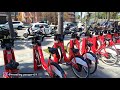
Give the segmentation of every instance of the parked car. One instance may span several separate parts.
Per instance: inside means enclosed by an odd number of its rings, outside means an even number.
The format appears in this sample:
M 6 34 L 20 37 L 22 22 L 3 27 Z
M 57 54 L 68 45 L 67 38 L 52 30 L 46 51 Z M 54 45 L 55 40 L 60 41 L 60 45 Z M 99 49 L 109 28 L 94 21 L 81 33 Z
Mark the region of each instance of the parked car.
M 13 25 L 14 30 L 15 29 L 22 30 L 22 29 L 24 26 L 24 24 L 20 21 L 12 21 Z M 7 28 L 8 29 L 9 29 L 9 25 L 8 22 L 3 25 L 3 26 Z
M 64 33 L 68 34 L 72 34 L 70 33 L 76 31 L 78 32 L 79 30 L 77 26 L 78 25 L 76 25 L 73 23 L 67 23 L 67 25 L 68 26 L 64 27 Z
M 0 26 L 0 40 L 2 37 L 3 39 L 5 35 L 6 36 L 10 35 L 10 30 L 2 26 Z M 18 33 L 15 29 L 14 31 L 15 39 L 18 35 Z
M 33 23 L 32 22 L 31 27 L 27 28 L 23 35 L 24 37 L 28 37 L 30 35 L 34 35 L 34 33 L 40 30 L 43 34 L 47 35 L 51 34 L 51 30 L 52 31 L 48 24 L 44 23 Z M 41 28 L 41 26 L 42 26 L 42 27 Z

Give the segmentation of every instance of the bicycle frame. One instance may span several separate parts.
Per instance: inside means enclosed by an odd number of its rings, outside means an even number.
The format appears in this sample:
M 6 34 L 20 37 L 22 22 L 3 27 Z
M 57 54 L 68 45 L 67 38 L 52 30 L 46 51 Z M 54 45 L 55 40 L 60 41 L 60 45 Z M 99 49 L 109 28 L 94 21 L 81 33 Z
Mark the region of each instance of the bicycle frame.
M 11 60 L 12 60 L 16 61 L 14 53 L 14 50 L 12 48 L 9 50 L 5 49 L 4 51 L 3 49 L 4 62 L 5 67 L 10 61 Z M 7 73 L 5 72 L 9 73 L 18 73 L 19 71 L 19 69 L 10 70 L 5 68 L 5 71 L 4 70 L 3 75 L 4 78 L 11 78 L 13 76 L 10 76 L 4 75 L 4 73 Z
M 75 67 L 76 68 L 78 68 L 77 63 L 76 65 L 77 62 L 87 67 L 86 61 L 85 63 L 84 61 L 80 59 L 79 61 L 79 59 L 75 59 L 76 56 L 81 56 L 79 52 L 79 51 L 75 53 L 73 53 L 74 45 L 74 40 L 76 39 L 70 39 L 70 44 L 69 55 L 67 58 L 66 52 L 64 48 L 64 42 L 63 41 L 55 40 L 54 42 L 54 46 L 52 47 L 57 48 L 61 47 L 62 53 L 64 60 L 64 62 L 66 62 Z M 60 57 L 55 54 L 53 54 L 54 60 L 54 62 L 58 63 L 62 63 L 60 62 L 59 61 Z
M 54 43 L 54 48 L 56 48 L 61 47 L 63 58 L 64 56 L 64 61 L 66 62 L 70 62 L 72 59 L 73 57 L 74 59 L 75 55 L 81 56 L 80 55 L 79 53 L 75 54 L 73 53 L 72 49 L 74 46 L 73 42 L 75 41 L 72 39 L 70 41 L 70 48 L 69 53 L 70 51 L 69 56 L 68 58 L 66 55 L 66 53 L 64 47 L 64 42 L 56 41 Z M 58 63 L 59 61 L 58 62 L 59 59 L 55 53 L 54 56 L 54 61 Z
M 53 61 L 49 58 L 48 61 L 48 63 L 46 63 L 44 58 L 42 50 L 41 45 L 39 45 L 35 44 L 33 47 L 33 55 L 34 65 L 34 69 L 35 71 L 42 68 L 43 69 L 47 71 L 50 75 L 52 77 L 53 77 L 53 73 L 52 72 L 49 68 L 48 66 L 51 64 L 49 63 Z M 35 51 L 37 50 L 39 54 L 39 59 L 40 57 L 39 62 L 41 62 L 41 64 L 40 68 L 36 68 L 38 67 L 35 60 L 36 59 L 36 55 Z
M 102 45 L 98 48 L 97 41 L 99 37 L 100 40 L 103 41 L 104 38 L 104 36 L 101 36 L 100 35 L 98 36 L 98 35 L 96 35 L 91 37 L 90 36 L 84 37 L 82 38 L 82 45 L 81 45 L 81 50 L 80 51 L 81 51 L 81 55 L 84 55 L 85 54 L 85 57 L 87 57 L 85 53 L 90 52 L 90 51 L 93 52 L 94 54 L 101 54 L 101 55 L 104 55 L 107 56 L 107 54 L 106 52 L 105 49 L 104 49 L 105 53 L 99 52 L 102 49 L 106 47 L 104 42 L 102 42 Z M 88 48 L 85 47 L 87 42 L 88 41 L 93 44 L 88 51 Z M 79 43 L 78 45 L 80 45 Z M 98 48 L 98 49 L 97 48 Z

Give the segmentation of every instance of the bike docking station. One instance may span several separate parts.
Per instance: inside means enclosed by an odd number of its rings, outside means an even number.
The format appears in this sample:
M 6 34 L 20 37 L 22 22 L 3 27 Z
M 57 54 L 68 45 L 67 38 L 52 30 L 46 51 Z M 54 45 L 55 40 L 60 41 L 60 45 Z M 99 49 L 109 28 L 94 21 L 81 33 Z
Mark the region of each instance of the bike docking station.
M 12 78 L 14 77 L 10 74 L 14 74 L 19 73 L 19 69 L 17 68 L 19 65 L 18 61 L 17 63 L 16 61 L 14 53 L 14 50 L 12 48 L 14 45 L 14 39 L 9 39 L 11 38 L 7 39 L 4 39 L 0 40 L 1 42 L 1 48 L 3 49 L 4 63 L 4 67 L 5 69 L 3 73 L 3 77 L 6 78 Z

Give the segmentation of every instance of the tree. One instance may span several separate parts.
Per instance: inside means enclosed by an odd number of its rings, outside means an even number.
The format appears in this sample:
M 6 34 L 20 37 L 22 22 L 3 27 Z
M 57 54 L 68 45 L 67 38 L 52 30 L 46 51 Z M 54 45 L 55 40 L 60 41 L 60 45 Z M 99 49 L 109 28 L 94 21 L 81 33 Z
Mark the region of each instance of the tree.
M 58 34 L 63 34 L 63 12 L 58 12 Z
M 107 12 L 107 21 L 110 21 L 110 12 Z
M 69 21 L 69 16 L 68 12 L 64 12 L 64 21 Z
M 7 12 L 8 18 L 8 22 L 10 31 L 10 35 L 13 40 L 14 38 L 14 32 L 13 25 L 12 21 L 11 12 Z
M 15 19 L 13 20 L 17 21 L 18 20 L 17 17 L 17 12 L 13 12 L 15 13 L 14 16 L 15 14 Z
M 81 13 L 81 23 L 82 21 L 82 11 Z

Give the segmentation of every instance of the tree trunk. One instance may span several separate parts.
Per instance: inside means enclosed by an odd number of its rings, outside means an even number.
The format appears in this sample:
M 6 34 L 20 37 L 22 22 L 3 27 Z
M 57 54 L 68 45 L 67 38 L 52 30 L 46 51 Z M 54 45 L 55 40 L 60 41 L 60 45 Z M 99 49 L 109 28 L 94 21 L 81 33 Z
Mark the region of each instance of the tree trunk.
M 108 12 L 107 15 L 107 21 L 110 21 L 110 12 Z
M 58 34 L 63 34 L 63 12 L 58 12 Z
M 17 12 L 15 12 L 15 19 L 13 20 L 17 21 L 18 20 L 17 17 Z
M 14 37 L 14 32 L 12 20 L 11 16 L 11 12 L 7 12 L 8 18 L 8 22 L 10 31 L 10 35 L 13 40 Z
M 94 22 L 98 21 L 97 20 L 96 16 L 97 16 L 95 11 L 95 17 Z
M 82 21 L 82 11 L 81 13 L 81 23 Z

